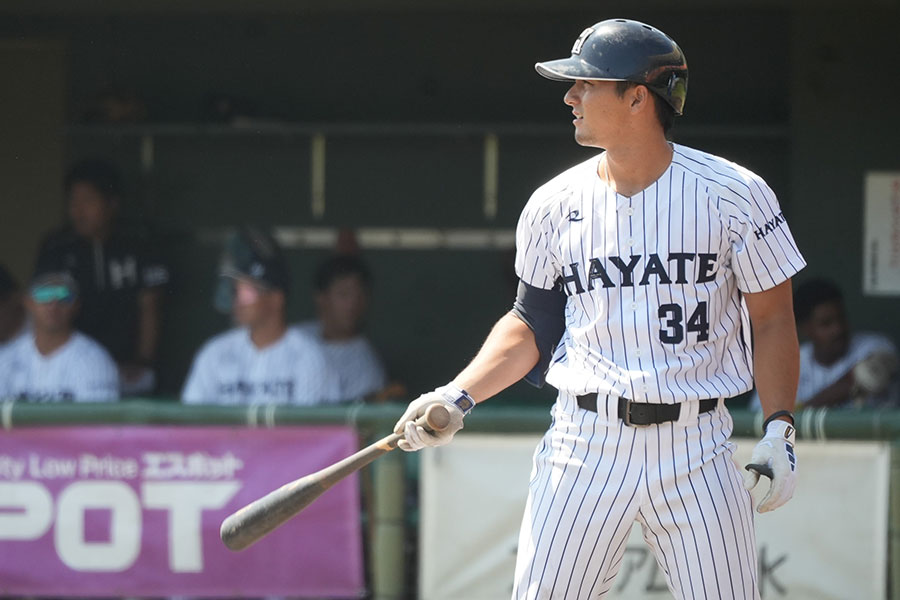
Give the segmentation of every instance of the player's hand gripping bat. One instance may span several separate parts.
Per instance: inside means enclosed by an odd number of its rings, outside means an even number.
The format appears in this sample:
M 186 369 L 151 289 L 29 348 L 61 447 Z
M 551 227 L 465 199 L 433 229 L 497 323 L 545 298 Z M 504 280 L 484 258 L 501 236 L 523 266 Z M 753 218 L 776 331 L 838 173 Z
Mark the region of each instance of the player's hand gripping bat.
M 294 516 L 308 506 L 333 485 L 396 447 L 403 434 L 391 434 L 339 462 L 289 483 L 252 502 L 226 518 L 220 527 L 220 537 L 228 548 L 235 551 L 241 550 L 251 545 Z M 434 431 L 441 431 L 449 424 L 450 416 L 446 408 L 439 405 L 432 405 L 418 420 L 419 424 Z

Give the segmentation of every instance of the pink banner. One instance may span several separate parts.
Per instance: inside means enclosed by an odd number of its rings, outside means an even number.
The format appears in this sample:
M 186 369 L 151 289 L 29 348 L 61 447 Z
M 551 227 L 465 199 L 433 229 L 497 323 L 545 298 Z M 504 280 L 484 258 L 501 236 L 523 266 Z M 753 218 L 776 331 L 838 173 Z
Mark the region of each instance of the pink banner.
M 285 483 L 329 465 L 358 449 L 356 431 L 348 427 L 283 427 L 268 429 L 217 427 L 122 427 L 33 428 L 0 433 L 0 595 L 113 596 L 218 596 L 360 597 L 364 592 L 358 479 L 351 476 L 335 486 L 291 521 L 241 553 L 226 550 L 218 535 L 221 521 L 232 512 Z

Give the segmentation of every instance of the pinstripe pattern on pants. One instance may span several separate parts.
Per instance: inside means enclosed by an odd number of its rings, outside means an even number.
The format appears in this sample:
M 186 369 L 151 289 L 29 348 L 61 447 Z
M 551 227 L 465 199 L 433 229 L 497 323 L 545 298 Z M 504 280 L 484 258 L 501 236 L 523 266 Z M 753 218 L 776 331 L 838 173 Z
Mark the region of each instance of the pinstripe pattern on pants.
M 635 520 L 641 524 L 644 539 L 653 552 L 674 597 L 680 600 L 719 599 L 758 599 L 755 541 L 750 496 L 742 487 L 740 475 L 731 458 L 734 448 L 728 440 L 733 426 L 723 400 L 714 411 L 698 415 L 695 407 L 690 407 L 679 421 L 644 427 L 628 427 L 618 418 L 615 398 L 598 399 L 598 413 L 573 408 L 573 399 L 562 393 L 554 410 L 554 421 L 535 453 L 527 503 L 520 533 L 513 598 L 517 600 L 606 598 L 624 555 L 626 541 Z

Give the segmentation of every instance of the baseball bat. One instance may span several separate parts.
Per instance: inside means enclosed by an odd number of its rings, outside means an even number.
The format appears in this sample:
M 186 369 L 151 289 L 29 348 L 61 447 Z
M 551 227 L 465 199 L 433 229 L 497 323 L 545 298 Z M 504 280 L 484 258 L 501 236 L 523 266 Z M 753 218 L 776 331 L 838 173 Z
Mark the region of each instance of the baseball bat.
M 226 547 L 234 551 L 245 549 L 290 519 L 312 503 L 322 494 L 339 481 L 397 447 L 398 441 L 404 438 L 403 434 L 392 433 L 341 461 L 286 484 L 240 509 L 229 516 L 221 523 L 220 536 Z M 449 425 L 450 416 L 446 407 L 432 404 L 416 423 L 433 431 L 441 431 Z

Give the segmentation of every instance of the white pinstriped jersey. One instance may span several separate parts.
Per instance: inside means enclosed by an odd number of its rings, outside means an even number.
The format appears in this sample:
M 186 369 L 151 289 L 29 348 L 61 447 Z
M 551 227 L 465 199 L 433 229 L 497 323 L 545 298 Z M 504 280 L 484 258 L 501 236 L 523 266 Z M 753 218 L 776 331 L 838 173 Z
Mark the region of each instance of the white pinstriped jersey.
M 279 341 L 260 350 L 253 344 L 248 328 L 237 328 L 216 336 L 207 342 L 196 355 L 182 393 L 182 402 L 193 404 L 215 404 L 238 405 L 254 403 L 309 405 L 333 403 L 340 400 L 336 378 L 317 343 L 311 337 L 293 329 L 288 329 Z
M 536 190 L 524 209 L 517 228 L 516 273 L 524 282 L 544 290 L 562 284 L 567 295 L 565 332 L 552 360 L 546 381 L 559 389 L 576 394 L 595 392 L 649 403 L 671 403 L 706 398 L 731 397 L 752 389 L 752 354 L 747 309 L 739 294 L 765 291 L 793 276 L 806 264 L 793 239 L 774 193 L 760 177 L 736 164 L 704 152 L 673 144 L 673 162 L 658 180 L 631 198 L 614 193 L 597 175 L 600 154 L 568 170 Z
M 33 335 L 20 336 L 0 355 L 0 397 L 14 398 L 34 402 L 102 402 L 119 400 L 119 379 L 117 367 L 110 355 L 98 342 L 80 332 L 74 332 L 69 340 L 48 356 L 41 355 L 36 346 Z
M 383 389 L 387 382 L 385 370 L 373 346 L 365 336 L 358 335 L 348 340 L 332 341 L 323 338 L 321 325 L 316 319 L 295 325 L 297 330 L 315 339 L 320 345 L 325 356 L 338 378 L 339 397 L 346 400 L 354 400 L 367 397 Z

